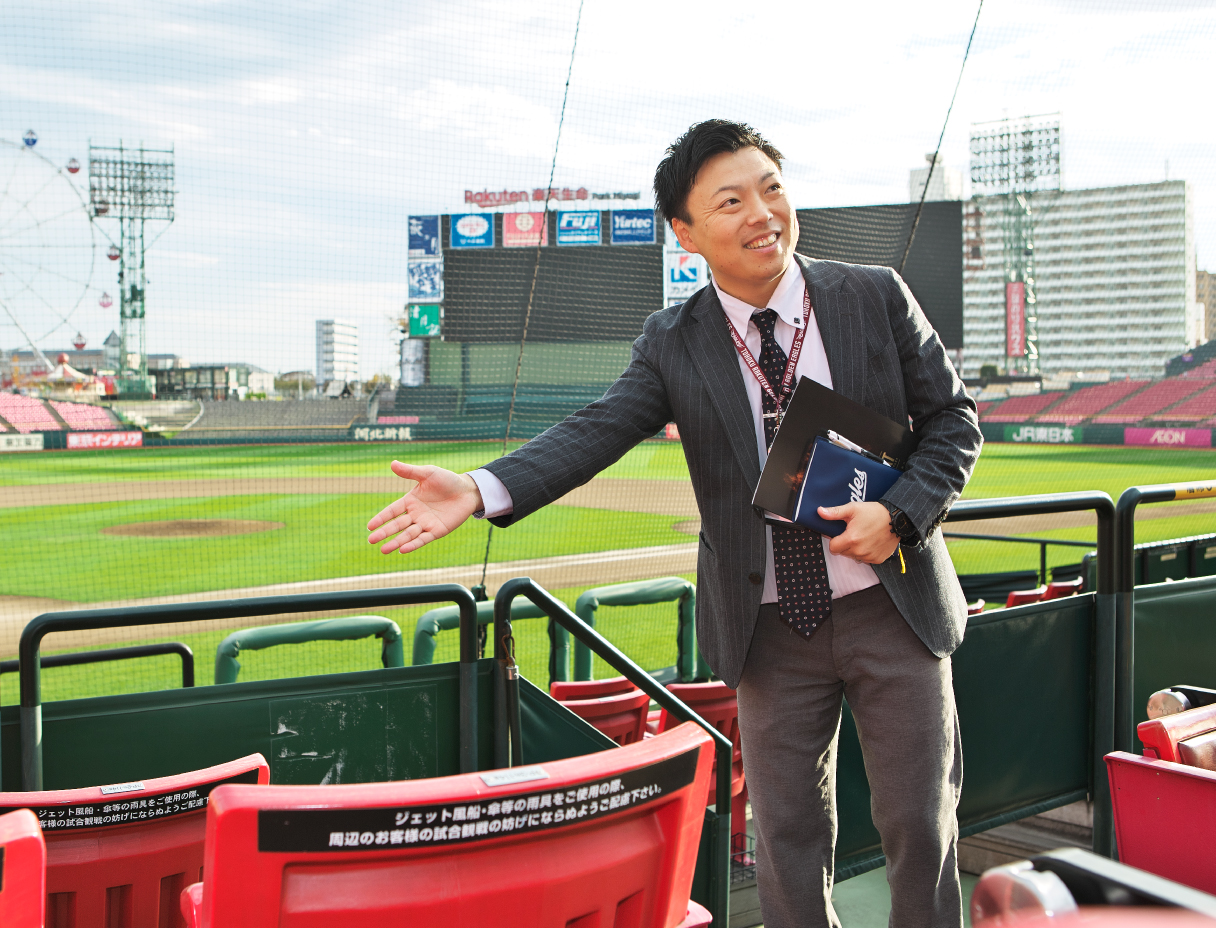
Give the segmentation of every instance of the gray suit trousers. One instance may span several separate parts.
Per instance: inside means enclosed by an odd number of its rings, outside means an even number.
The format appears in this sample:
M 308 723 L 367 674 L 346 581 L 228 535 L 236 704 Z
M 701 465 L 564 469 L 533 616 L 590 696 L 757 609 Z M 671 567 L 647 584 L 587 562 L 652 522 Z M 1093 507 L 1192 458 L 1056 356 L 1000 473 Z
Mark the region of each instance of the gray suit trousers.
M 899 928 L 961 928 L 962 904 L 956 857 L 957 809 L 962 779 L 962 754 L 949 659 L 934 656 L 911 629 L 880 584 L 834 601 L 831 617 L 808 641 L 781 624 L 776 605 L 762 605 L 738 690 L 740 733 L 757 843 L 757 876 L 765 928 L 815 928 L 841 925 L 831 904 L 836 830 L 836 757 L 842 699 L 846 697 L 855 718 L 872 795 L 871 813 L 882 840 L 892 898 L 890 924 Z

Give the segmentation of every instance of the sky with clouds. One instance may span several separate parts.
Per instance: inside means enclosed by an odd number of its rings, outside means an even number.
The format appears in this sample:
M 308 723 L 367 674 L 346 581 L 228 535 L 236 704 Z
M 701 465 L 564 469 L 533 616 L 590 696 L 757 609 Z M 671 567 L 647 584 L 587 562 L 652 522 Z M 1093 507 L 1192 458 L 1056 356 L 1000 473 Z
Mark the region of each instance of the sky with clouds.
M 395 324 L 405 298 L 406 215 L 462 210 L 465 189 L 533 189 L 548 179 L 579 10 L 578 0 L 535 0 L 529 4 L 229 0 L 77 2 L 42 0 L 0 7 L 0 256 L 0 294 L 27 329 L 47 348 L 64 347 L 78 328 L 95 347 L 117 323 L 117 308 L 97 305 L 103 291 L 116 296 L 115 265 L 103 258 L 114 221 L 90 227 L 76 194 L 88 175 L 55 173 L 72 157 L 85 162 L 90 142 L 175 149 L 177 218 L 148 253 L 148 350 L 181 354 L 196 363 L 247 361 L 275 371 L 314 367 L 314 319 L 338 317 L 360 324 L 362 375 L 396 370 Z M 800 2 L 675 4 L 648 0 L 583 0 L 554 184 L 644 192 L 663 148 L 689 124 L 717 114 L 754 123 L 787 155 L 786 178 L 800 207 L 901 202 L 908 198 L 908 174 L 936 144 L 976 12 L 975 0 L 855 3 Z M 1075 188 L 1182 178 L 1190 183 L 1199 266 L 1216 270 L 1216 122 L 1210 118 L 1216 3 L 1174 0 L 986 0 L 942 150 L 947 165 L 966 168 L 969 125 L 977 121 L 1060 111 L 1065 186 Z M 9 319 L 0 315 L 0 349 L 17 347 L 21 338 Z M 19 142 L 28 128 L 39 133 L 33 157 Z

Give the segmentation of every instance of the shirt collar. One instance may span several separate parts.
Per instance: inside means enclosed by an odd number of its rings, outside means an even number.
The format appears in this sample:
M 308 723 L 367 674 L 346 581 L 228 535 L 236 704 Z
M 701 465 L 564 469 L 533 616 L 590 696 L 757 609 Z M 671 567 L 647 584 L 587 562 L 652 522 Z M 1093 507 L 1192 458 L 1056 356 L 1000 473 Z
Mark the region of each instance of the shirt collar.
M 792 260 L 769 301 L 767 307 L 754 307 L 724 292 L 714 280 L 713 285 L 728 319 L 738 332 L 746 334 L 748 324 L 753 313 L 765 308 L 772 308 L 782 321 L 795 328 L 801 328 L 805 322 L 803 318 L 803 299 L 805 291 L 805 282 L 798 261 Z

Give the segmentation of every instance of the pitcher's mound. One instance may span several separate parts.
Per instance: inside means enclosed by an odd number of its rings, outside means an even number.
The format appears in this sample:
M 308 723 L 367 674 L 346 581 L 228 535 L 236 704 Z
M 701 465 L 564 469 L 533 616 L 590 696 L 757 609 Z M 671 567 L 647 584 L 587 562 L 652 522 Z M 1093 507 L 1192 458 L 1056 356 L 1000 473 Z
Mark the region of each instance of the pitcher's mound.
M 285 523 L 268 521 L 221 519 L 201 519 L 197 520 L 172 520 L 123 524 L 102 528 L 101 533 L 111 535 L 168 538 L 198 537 L 243 534 L 275 530 L 285 527 Z

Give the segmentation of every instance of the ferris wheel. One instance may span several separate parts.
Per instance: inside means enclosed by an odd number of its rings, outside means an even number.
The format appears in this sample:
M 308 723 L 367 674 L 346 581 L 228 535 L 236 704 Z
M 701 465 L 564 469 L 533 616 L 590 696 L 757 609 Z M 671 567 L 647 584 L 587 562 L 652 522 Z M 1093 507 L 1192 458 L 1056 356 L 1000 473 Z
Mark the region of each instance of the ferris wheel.
M 55 348 L 48 340 L 66 344 L 82 321 L 83 309 L 94 305 L 90 295 L 96 259 L 96 231 L 90 215 L 86 194 L 73 182 L 82 167 L 74 157 L 61 167 L 34 149 L 38 139 L 31 129 L 19 143 L 0 139 L 0 351 Z

